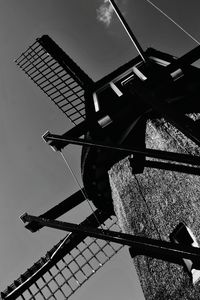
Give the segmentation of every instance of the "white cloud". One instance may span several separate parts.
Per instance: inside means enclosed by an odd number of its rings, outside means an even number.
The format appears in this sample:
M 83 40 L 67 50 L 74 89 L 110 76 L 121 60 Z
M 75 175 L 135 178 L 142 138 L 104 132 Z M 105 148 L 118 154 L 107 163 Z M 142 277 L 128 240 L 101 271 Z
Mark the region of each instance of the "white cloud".
M 107 27 L 111 24 L 112 19 L 114 11 L 114 10 L 109 0 L 103 0 L 103 2 L 97 10 L 97 20 L 104 23 Z M 129 0 L 121 0 L 121 2 L 122 6 L 126 6 L 128 1 Z M 126 12 L 124 11 L 122 11 L 123 15 L 126 15 Z M 116 5 L 118 1 L 116 0 Z
M 107 27 L 110 25 L 112 18 L 114 10 L 113 10 L 112 6 L 109 1 L 110 0 L 104 0 L 103 4 L 97 9 L 97 20 L 99 20 L 99 21 L 104 23 Z

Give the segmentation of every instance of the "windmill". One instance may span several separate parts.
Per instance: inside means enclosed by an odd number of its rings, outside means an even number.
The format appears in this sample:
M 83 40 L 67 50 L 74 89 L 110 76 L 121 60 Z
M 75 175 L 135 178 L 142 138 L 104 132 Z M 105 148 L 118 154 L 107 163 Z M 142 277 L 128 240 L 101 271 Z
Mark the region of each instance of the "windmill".
M 199 57 L 199 46 L 177 60 L 172 56 L 153 49 L 148 49 L 144 52 L 131 32 L 123 19 L 122 19 L 137 48 L 140 55 L 128 63 L 99 81 L 95 83 L 59 48 L 51 38 L 44 36 L 38 39 L 16 62 L 27 74 L 66 115 L 75 125 L 71 130 L 61 136 L 46 133 L 43 138 L 58 152 L 69 143 L 84 145 L 82 153 L 82 173 L 85 190 L 80 190 L 65 201 L 39 217 L 30 216 L 26 214 L 21 217 L 24 222 L 28 222 L 27 229 L 35 232 L 43 226 L 48 226 L 73 232 L 52 249 L 44 258 L 39 261 L 2 294 L 2 299 L 16 299 L 18 296 L 22 298 L 33 299 L 37 297 L 57 297 L 56 293 L 60 293 L 60 297 L 68 297 L 106 261 L 120 249 L 102 242 L 83 242 L 88 235 L 131 246 L 137 247 L 146 255 L 150 254 L 165 259 L 189 258 L 198 263 L 199 251 L 190 247 L 184 249 L 179 245 L 129 236 L 124 234 L 94 229 L 107 220 L 108 226 L 114 226 L 116 220 L 113 216 L 111 221 L 108 220 L 113 214 L 113 210 L 108 182 L 107 170 L 116 162 L 128 154 L 134 154 L 132 162 L 139 174 L 146 165 L 159 168 L 169 168 L 193 174 L 199 174 L 199 170 L 195 166 L 199 165 L 200 161 L 198 157 L 145 149 L 144 144 L 145 122 L 146 118 L 152 115 L 161 115 L 180 130 L 199 146 L 200 140 L 198 130 L 198 122 L 194 122 L 184 114 L 188 109 L 186 101 L 186 95 L 192 83 L 196 83 L 196 88 L 191 91 L 195 111 L 200 111 L 195 97 L 198 90 L 197 80 L 199 75 L 198 69 L 190 65 Z M 85 191 L 97 208 L 96 212 L 78 226 L 60 222 L 54 220 L 71 208 L 76 206 L 84 200 Z M 97 247 L 96 255 L 92 255 L 91 261 L 95 256 L 97 264 L 94 268 L 88 257 L 83 257 L 82 253 L 86 250 L 90 250 L 93 246 Z M 69 276 L 64 275 L 65 281 L 73 283 L 60 285 L 55 276 L 62 277 L 64 270 L 69 272 Z M 74 248 L 77 254 L 70 254 L 70 261 L 66 262 L 62 258 Z M 162 159 L 162 162 L 156 163 L 146 160 L 145 157 L 151 157 Z M 51 275 L 51 269 L 55 265 L 58 273 Z M 102 171 L 102 162 L 98 163 L 97 157 L 104 159 L 104 167 Z M 174 114 L 174 108 L 180 107 L 182 103 L 179 113 Z M 52 280 L 57 285 L 54 291 L 51 286 Z M 137 144 L 133 147 L 130 140 L 137 140 Z M 85 260 L 86 264 L 77 261 L 81 257 Z M 88 178 L 88 174 L 95 179 L 92 183 Z M 186 85 L 183 93 L 182 86 L 183 81 Z M 169 161 L 179 162 L 179 165 L 170 163 Z M 107 246 L 111 248 L 108 252 L 104 251 Z M 112 2 L 116 10 L 120 14 L 113 0 Z M 114 127 L 118 135 L 113 135 Z M 104 260 L 97 257 L 103 254 Z M 120 120 L 125 120 L 122 127 Z M 75 248 L 80 243 L 82 248 Z M 161 96 L 162 106 L 158 100 Z M 109 104 L 104 100 L 110 98 Z M 85 272 L 83 272 L 85 264 L 87 266 Z M 134 97 L 134 103 L 129 100 Z M 134 109 L 137 101 L 137 111 Z M 36 282 L 40 280 L 41 287 Z M 82 135 L 87 137 L 81 140 Z M 69 268 L 70 262 L 72 262 L 70 271 Z M 192 166 L 184 166 L 188 163 Z

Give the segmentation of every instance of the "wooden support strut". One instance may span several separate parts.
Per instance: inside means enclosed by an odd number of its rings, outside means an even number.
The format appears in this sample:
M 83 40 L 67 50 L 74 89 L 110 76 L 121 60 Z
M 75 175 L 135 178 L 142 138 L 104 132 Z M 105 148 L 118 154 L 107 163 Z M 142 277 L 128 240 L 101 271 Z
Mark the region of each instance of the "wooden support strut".
M 65 145 L 72 144 L 80 145 L 89 146 L 102 149 L 110 150 L 123 151 L 128 154 L 139 154 L 144 155 L 148 157 L 165 160 L 169 161 L 173 161 L 185 164 L 189 164 L 193 165 L 200 166 L 200 157 L 186 154 L 171 152 L 164 151 L 151 149 L 144 149 L 128 146 L 123 146 L 105 143 L 97 141 L 91 141 L 84 139 L 76 138 L 65 135 L 65 138 L 61 135 L 55 135 L 48 132 L 43 137 L 44 141 L 48 143 L 50 142 L 50 146 L 52 141 L 62 143 L 64 149 Z M 54 142 L 55 146 L 56 148 L 56 143 L 55 144 Z
M 51 219 L 56 219 L 70 210 L 78 205 L 84 201 L 85 201 L 85 198 L 83 196 L 83 192 L 84 191 L 80 190 L 78 191 L 67 198 L 60 203 L 55 206 L 39 216 L 42 218 Z M 32 232 L 35 232 L 44 227 L 37 222 L 32 222 L 28 224 L 25 227 Z
M 200 268 L 200 249 L 195 247 L 176 244 L 176 243 L 146 238 L 114 231 L 98 229 L 60 221 L 50 220 L 38 217 L 26 213 L 21 216 L 21 219 L 24 223 L 33 221 L 45 226 L 65 231 L 69 231 L 75 233 L 81 233 L 88 236 L 120 244 L 127 245 L 133 247 L 135 255 L 145 255 L 164 260 L 172 262 L 180 263 L 180 259 L 190 259 L 194 263 L 196 267 Z

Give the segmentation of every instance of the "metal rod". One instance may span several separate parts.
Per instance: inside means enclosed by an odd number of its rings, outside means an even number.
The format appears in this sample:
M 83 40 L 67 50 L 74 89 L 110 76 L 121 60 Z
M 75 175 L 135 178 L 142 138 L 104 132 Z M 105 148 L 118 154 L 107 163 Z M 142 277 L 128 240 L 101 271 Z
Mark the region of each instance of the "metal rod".
M 172 261 L 176 260 L 183 258 L 192 260 L 198 266 L 200 266 L 200 249 L 195 247 L 187 246 L 169 242 L 136 236 L 119 232 L 112 231 L 86 227 L 75 224 L 59 221 L 54 221 L 45 219 L 31 215 L 25 214 L 21 218 L 23 222 L 29 222 L 34 221 L 40 223 L 41 225 L 65 231 L 69 231 L 75 233 L 81 233 L 88 236 L 113 242 L 120 244 L 127 245 L 133 247 L 136 255 L 141 255 L 139 254 L 148 255 L 154 257 L 158 257 L 164 260 Z
M 187 166 L 183 165 L 174 164 L 170 163 L 166 163 L 155 161 L 146 160 L 144 164 L 145 166 L 146 167 L 150 168 L 161 169 L 169 171 L 179 172 L 189 174 L 196 175 L 200 175 L 200 168 Z
M 147 62 L 148 58 L 142 48 L 132 31 L 128 24 L 121 13 L 119 9 L 114 0 L 109 0 L 109 1 L 113 8 L 120 21 L 128 35 L 138 52 L 144 62 Z
M 44 136 L 43 137 L 46 142 L 50 142 L 51 146 L 56 148 L 56 141 L 59 145 L 62 144 L 62 149 L 66 145 L 70 143 L 71 144 L 87 146 L 94 147 L 102 149 L 119 151 L 123 151 L 127 153 L 127 155 L 130 154 L 139 154 L 144 155 L 148 157 L 165 160 L 171 161 L 175 161 L 180 163 L 200 166 L 200 157 L 186 154 L 182 154 L 171 152 L 164 151 L 151 149 L 144 149 L 126 146 L 114 145 L 109 145 L 106 143 L 95 141 L 92 142 L 84 139 L 69 137 L 62 138 L 62 136 L 56 135 L 54 135 L 50 133 L 49 133 Z

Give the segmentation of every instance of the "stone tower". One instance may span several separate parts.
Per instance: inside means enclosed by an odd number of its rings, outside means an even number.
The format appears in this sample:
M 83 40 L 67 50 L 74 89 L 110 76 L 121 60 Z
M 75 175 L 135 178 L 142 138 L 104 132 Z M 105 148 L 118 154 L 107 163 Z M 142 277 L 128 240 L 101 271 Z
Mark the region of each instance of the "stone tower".
M 184 223 L 192 232 L 200 246 L 200 180 L 199 176 L 151 168 L 145 168 L 143 174 L 135 174 L 130 164 L 130 160 L 126 158 L 114 165 L 109 172 L 109 175 L 115 211 L 119 221 L 120 226 L 123 232 L 136 235 L 162 240 L 169 241 L 169 237 L 178 224 Z M 151 300 L 175 299 L 180 300 L 200 299 L 200 280 L 193 284 L 192 277 L 182 266 L 153 258 L 140 255 L 133 259 L 145 298 Z M 146 137 L 146 146 L 147 148 L 199 155 L 200 151 L 197 146 L 171 125 L 162 120 L 149 121 L 147 122 Z M 198 119 L 199 115 L 192 114 L 192 118 Z

